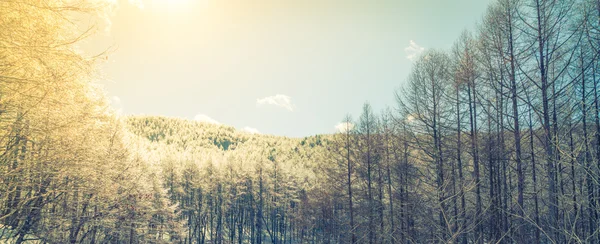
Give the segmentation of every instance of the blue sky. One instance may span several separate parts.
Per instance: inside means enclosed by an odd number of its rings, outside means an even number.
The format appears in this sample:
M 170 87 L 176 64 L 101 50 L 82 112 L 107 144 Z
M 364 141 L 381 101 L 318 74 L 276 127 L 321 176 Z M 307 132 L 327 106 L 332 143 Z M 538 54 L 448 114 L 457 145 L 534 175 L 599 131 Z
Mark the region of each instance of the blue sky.
M 139 114 L 173 116 L 224 124 L 261 133 L 297 137 L 336 132 L 334 128 L 348 113 L 358 117 L 363 103 L 368 100 L 376 111 L 395 106 L 394 91 L 405 82 L 411 67 L 409 56 L 419 50 L 434 48 L 448 49 L 464 29 L 474 30 L 491 0 L 399 0 L 395 1 L 321 0 L 288 1 L 276 0 L 139 0 L 134 2 L 120 1 L 110 16 L 110 22 L 100 33 L 83 46 L 91 54 L 110 48 L 108 61 L 100 67 L 105 79 L 101 81 L 116 108 L 121 109 L 123 114 Z

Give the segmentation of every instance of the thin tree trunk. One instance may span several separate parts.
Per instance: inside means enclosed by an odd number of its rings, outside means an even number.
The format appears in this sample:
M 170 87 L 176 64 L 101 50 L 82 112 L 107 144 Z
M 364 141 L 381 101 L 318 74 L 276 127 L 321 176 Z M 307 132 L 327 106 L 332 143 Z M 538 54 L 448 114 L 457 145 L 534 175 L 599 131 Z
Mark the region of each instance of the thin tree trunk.
M 477 118 L 476 99 L 476 95 L 475 84 L 474 80 L 468 80 L 468 92 L 469 110 L 470 116 L 471 138 L 471 148 L 473 156 L 473 162 L 476 190 L 476 201 L 475 218 L 480 218 L 481 216 L 482 205 L 481 200 L 481 187 L 479 167 L 479 160 L 477 126 Z M 480 225 L 476 223 L 476 243 L 482 243 L 483 241 L 482 231 Z
M 353 198 L 352 185 L 352 181 L 351 176 L 352 178 L 353 169 L 351 161 L 350 134 L 350 128 L 346 128 L 346 147 L 347 153 L 346 157 L 347 165 L 347 180 L 348 200 L 350 216 L 350 223 L 351 243 L 355 244 L 357 240 L 356 240 L 354 220 Z M 351 120 L 347 117 L 346 121 L 348 124 Z
M 466 221 L 465 216 L 466 212 L 464 188 L 463 166 L 462 163 L 462 131 L 460 107 L 460 91 L 457 83 L 456 94 L 456 101 L 457 123 L 457 157 L 459 180 L 459 186 L 460 184 L 459 192 L 461 199 L 460 218 L 460 228 L 461 234 L 459 240 L 461 244 L 466 244 L 467 242 L 466 234 L 463 233 L 466 225 Z
M 530 107 L 528 114 L 529 116 L 529 121 L 530 143 L 530 147 L 532 170 L 532 178 L 534 201 L 534 210 L 535 232 L 535 243 L 538 244 L 540 243 L 540 229 L 539 210 L 538 191 L 537 187 L 536 162 L 535 158 L 534 135 L 532 115 L 531 112 L 532 108 Z M 528 102 L 531 106 L 531 102 L 529 100 Z
M 552 240 L 556 241 L 558 236 L 558 201 L 556 191 L 556 184 L 555 180 L 556 176 L 555 168 L 553 139 L 551 129 L 550 120 L 550 116 L 548 91 L 549 87 L 547 73 L 547 57 L 545 52 L 546 48 L 545 37 L 543 32 L 542 25 L 546 20 L 542 18 L 542 11 L 546 10 L 540 4 L 540 0 L 536 0 L 537 28 L 538 49 L 539 57 L 539 70 L 541 82 L 541 89 L 543 112 L 542 110 L 543 120 L 543 127 L 544 133 L 543 142 L 543 146 L 545 150 L 546 156 L 548 178 L 548 195 L 549 217 L 549 235 Z
M 508 6 L 508 16 L 509 38 L 508 42 L 509 46 L 510 72 L 509 78 L 511 83 L 510 88 L 512 104 L 512 111 L 514 131 L 515 156 L 515 160 L 517 168 L 517 184 L 518 194 L 517 201 L 518 207 L 517 215 L 521 218 L 525 216 L 524 196 L 523 195 L 525 187 L 522 160 L 521 140 L 518 104 L 518 98 L 516 80 L 516 74 L 513 33 L 512 10 L 512 6 Z M 517 233 L 518 237 L 517 242 L 524 242 L 524 225 L 517 223 L 518 228 Z

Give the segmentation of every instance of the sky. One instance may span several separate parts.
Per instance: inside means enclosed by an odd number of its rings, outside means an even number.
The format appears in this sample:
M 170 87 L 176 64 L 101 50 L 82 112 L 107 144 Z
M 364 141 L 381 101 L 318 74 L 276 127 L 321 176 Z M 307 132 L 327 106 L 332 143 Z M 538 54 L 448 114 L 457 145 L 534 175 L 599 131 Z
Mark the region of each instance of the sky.
M 91 55 L 108 50 L 108 61 L 100 65 L 101 81 L 115 108 L 125 115 L 155 115 L 184 118 L 228 125 L 248 132 L 295 137 L 334 133 L 347 113 L 358 119 L 364 102 L 369 102 L 376 112 L 396 106 L 394 92 L 403 85 L 410 71 L 413 59 L 425 49 L 449 49 L 464 29 L 475 30 L 491 0 L 190 0 L 112 0 L 116 3 L 99 33 L 82 44 L 83 51 Z

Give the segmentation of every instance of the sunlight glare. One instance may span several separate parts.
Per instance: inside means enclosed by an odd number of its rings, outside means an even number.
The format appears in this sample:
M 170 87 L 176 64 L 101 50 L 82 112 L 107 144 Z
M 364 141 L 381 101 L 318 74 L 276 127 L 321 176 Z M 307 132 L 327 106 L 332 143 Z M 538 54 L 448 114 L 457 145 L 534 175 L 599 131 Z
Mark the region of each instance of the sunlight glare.
M 184 7 L 189 4 L 192 0 L 153 0 L 154 5 L 158 7 Z

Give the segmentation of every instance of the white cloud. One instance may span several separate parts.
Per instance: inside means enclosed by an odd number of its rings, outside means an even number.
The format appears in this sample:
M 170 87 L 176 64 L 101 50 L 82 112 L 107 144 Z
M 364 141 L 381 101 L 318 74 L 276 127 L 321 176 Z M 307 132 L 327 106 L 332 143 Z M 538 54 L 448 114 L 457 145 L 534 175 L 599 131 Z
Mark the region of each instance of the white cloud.
M 350 130 L 352 130 L 354 128 L 354 124 L 347 122 L 341 122 L 335 126 L 336 131 L 341 133 L 345 133 Z
M 276 95 L 263 98 L 257 99 L 256 104 L 259 105 L 266 105 L 264 104 L 278 106 L 286 109 L 293 112 L 294 106 L 291 102 L 291 97 L 290 97 L 286 95 L 278 94 Z
M 417 44 L 412 40 L 410 40 L 410 42 L 409 46 L 405 48 L 405 53 L 407 54 L 406 58 L 412 61 L 420 54 L 426 49 L 422 47 Z
M 243 128 L 242 131 L 252 134 L 260 134 L 260 132 L 255 128 L 249 127 L 247 126 Z
M 204 114 L 197 114 L 194 118 L 195 121 L 203 122 L 213 124 L 219 125 L 222 124 L 217 121 Z

